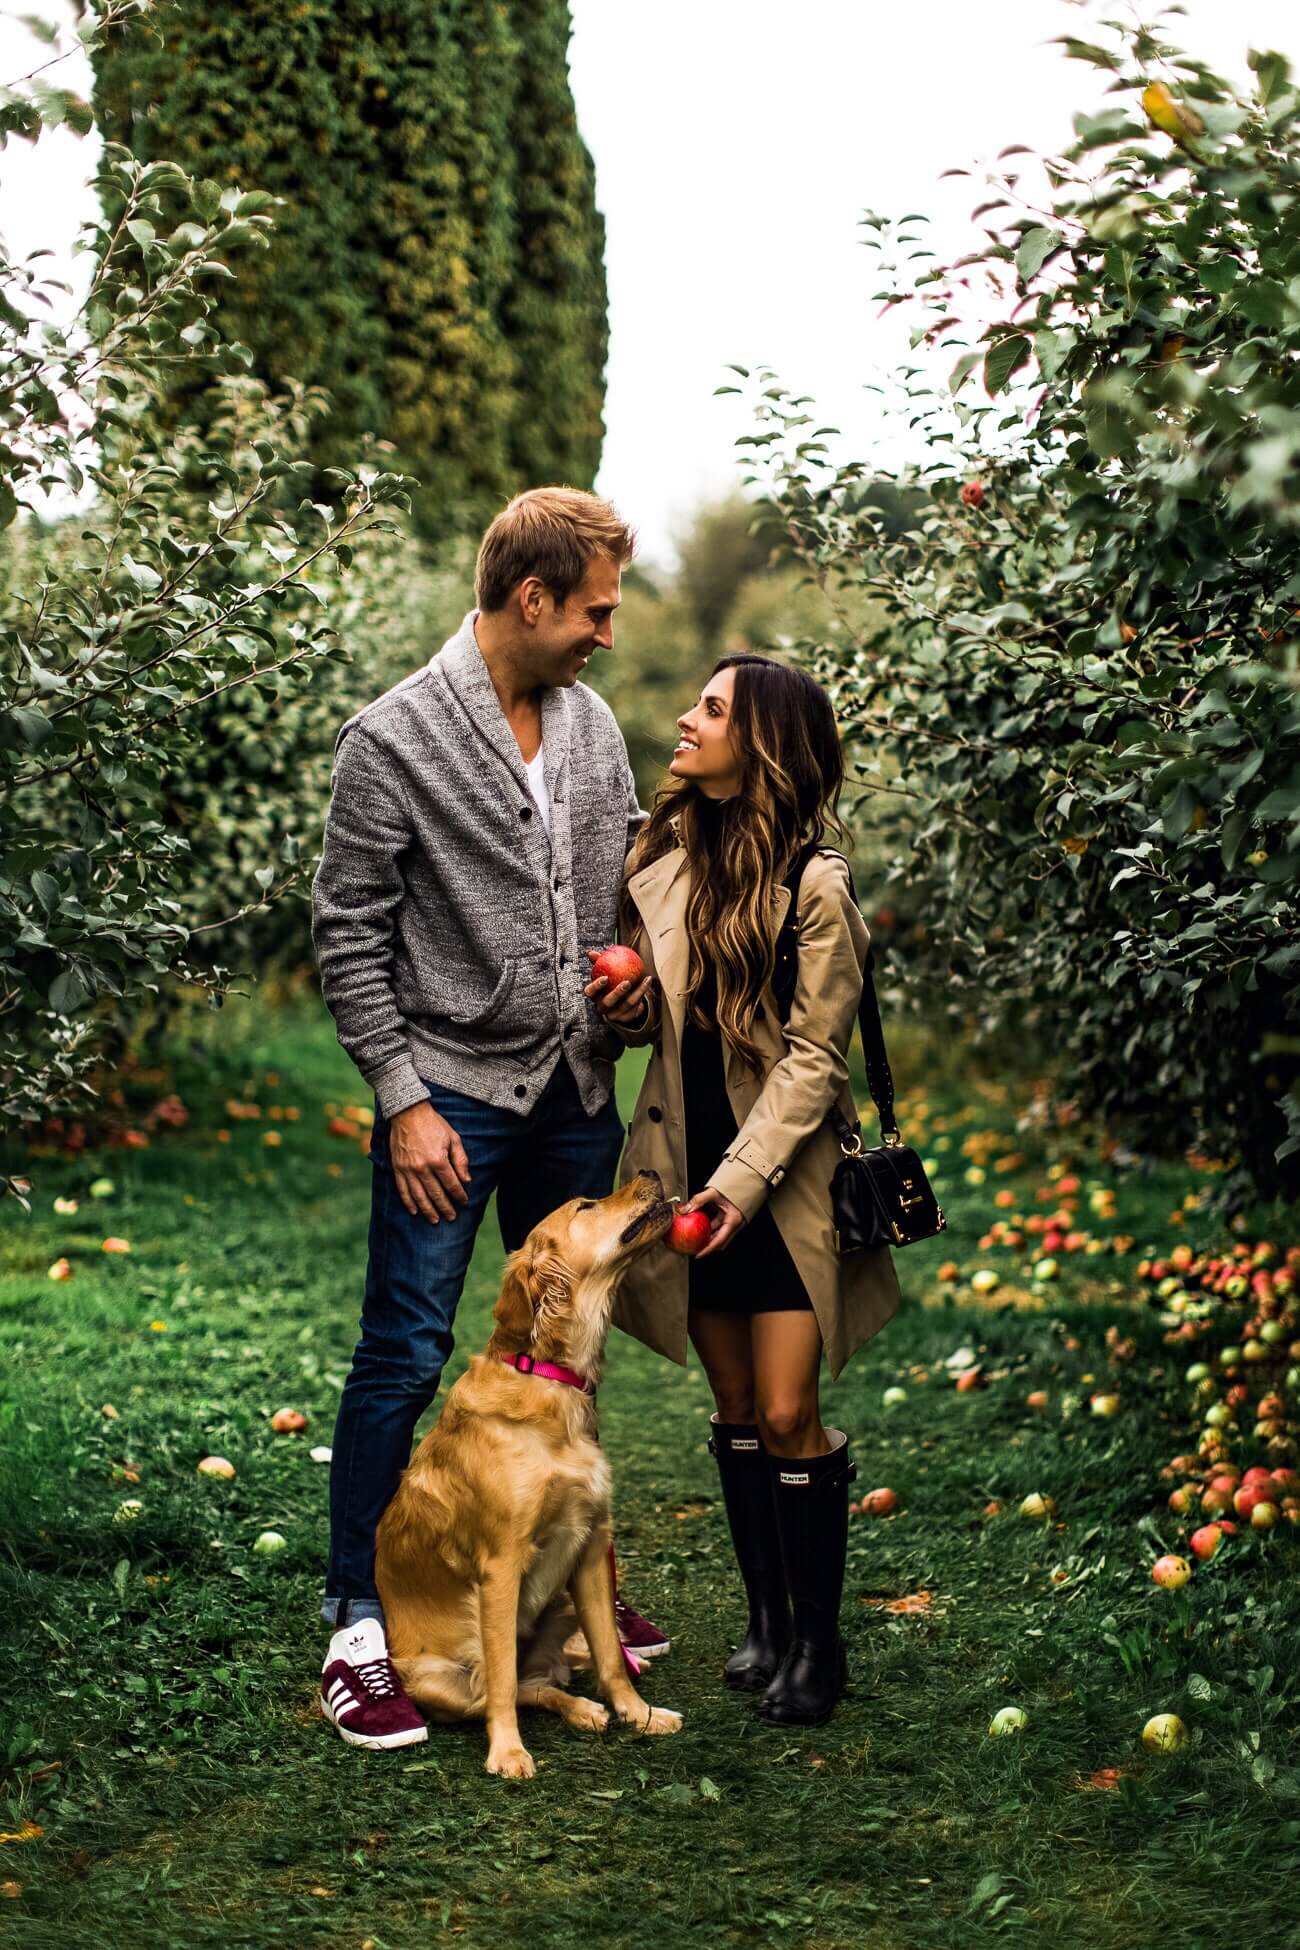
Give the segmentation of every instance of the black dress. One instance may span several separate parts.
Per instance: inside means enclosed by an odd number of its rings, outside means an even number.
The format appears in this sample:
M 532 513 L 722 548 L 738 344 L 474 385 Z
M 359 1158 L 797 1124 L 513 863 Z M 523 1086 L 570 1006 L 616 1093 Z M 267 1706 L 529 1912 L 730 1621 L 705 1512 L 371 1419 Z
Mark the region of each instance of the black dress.
M 694 1309 L 746 1315 L 766 1311 L 811 1310 L 811 1301 L 766 1202 L 721 1252 L 688 1261 L 689 1305 Z M 699 1027 L 688 1014 L 682 1037 L 681 1061 L 688 1182 L 692 1195 L 704 1189 L 739 1130 L 726 1091 L 723 1038 L 716 1024 L 717 987 L 713 964 L 706 958 L 704 979 L 698 999 L 712 1023 L 708 1031 Z

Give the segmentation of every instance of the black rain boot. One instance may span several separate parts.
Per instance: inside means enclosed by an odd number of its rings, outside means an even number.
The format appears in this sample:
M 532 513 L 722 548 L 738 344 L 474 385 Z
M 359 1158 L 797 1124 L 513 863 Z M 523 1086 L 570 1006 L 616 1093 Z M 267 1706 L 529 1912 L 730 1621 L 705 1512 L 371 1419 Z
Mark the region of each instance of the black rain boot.
M 848 1488 L 856 1473 L 843 1431 L 827 1430 L 834 1447 L 825 1455 L 799 1459 L 768 1457 L 787 1584 L 793 1605 L 793 1640 L 779 1670 L 757 1704 L 759 1715 L 770 1724 L 817 1725 L 828 1719 L 846 1685 L 846 1658 L 837 1625 L 847 1550 Z
M 708 1445 L 717 1462 L 730 1533 L 748 1599 L 749 1617 L 746 1637 L 724 1665 L 723 1678 L 730 1687 L 760 1692 L 774 1678 L 791 1640 L 791 1621 L 767 1455 L 754 1425 L 725 1425 L 713 1417 Z

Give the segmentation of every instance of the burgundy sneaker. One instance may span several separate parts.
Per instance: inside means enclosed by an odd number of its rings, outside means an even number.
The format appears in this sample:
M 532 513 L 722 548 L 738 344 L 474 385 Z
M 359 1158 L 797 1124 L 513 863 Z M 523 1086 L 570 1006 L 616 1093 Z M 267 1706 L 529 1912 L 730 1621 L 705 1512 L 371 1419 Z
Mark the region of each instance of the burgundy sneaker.
M 670 1650 L 671 1641 L 661 1630 L 632 1608 L 621 1598 L 615 1597 L 615 1612 L 620 1638 L 624 1647 L 639 1659 L 648 1659 L 665 1654 Z
M 338 1630 L 332 1637 L 321 1679 L 320 1696 L 323 1715 L 349 1744 L 369 1749 L 397 1748 L 426 1741 L 428 1728 L 405 1692 L 389 1657 L 382 1623 L 372 1617 Z

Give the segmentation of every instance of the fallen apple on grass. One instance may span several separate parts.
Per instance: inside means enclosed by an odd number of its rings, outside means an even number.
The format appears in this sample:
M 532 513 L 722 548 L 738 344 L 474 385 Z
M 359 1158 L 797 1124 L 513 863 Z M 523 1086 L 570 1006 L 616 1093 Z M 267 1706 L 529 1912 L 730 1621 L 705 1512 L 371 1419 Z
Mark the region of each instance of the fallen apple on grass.
M 1055 1516 L 1057 1507 L 1055 1500 L 1035 1491 L 1024 1498 L 1019 1507 L 1019 1514 L 1027 1519 L 1043 1521 Z
M 1170 1553 L 1158 1559 L 1151 1569 L 1152 1580 L 1163 1589 L 1174 1590 L 1182 1588 L 1191 1577 L 1191 1567 L 1185 1558 Z
M 861 1500 L 860 1508 L 863 1514 L 874 1516 L 882 1516 L 890 1514 L 897 1506 L 898 1500 L 896 1492 L 886 1486 L 868 1492 Z
M 211 1455 L 202 1459 L 197 1466 L 197 1471 L 200 1475 L 230 1480 L 235 1478 L 237 1472 L 233 1464 L 223 1456 Z
M 991 1737 L 1004 1737 L 1017 1734 L 1028 1724 L 1028 1715 L 1024 1710 L 1013 1706 L 1008 1706 L 999 1710 L 990 1721 L 988 1732 Z
M 302 1412 L 288 1407 L 277 1410 L 270 1418 L 270 1424 L 273 1431 L 280 1434 L 294 1434 L 302 1432 L 307 1426 L 307 1418 Z
M 1189 1541 L 1192 1552 L 1201 1562 L 1209 1562 L 1216 1556 L 1222 1544 L 1225 1533 L 1220 1525 L 1212 1523 L 1200 1527 L 1192 1533 Z
M 287 1547 L 287 1539 L 280 1533 L 273 1530 L 263 1530 L 256 1538 L 252 1547 L 254 1554 L 261 1556 L 272 1556 Z
M 1175 1714 L 1166 1713 L 1153 1716 L 1144 1724 L 1141 1736 L 1142 1742 L 1149 1750 L 1164 1753 L 1172 1752 L 1182 1747 L 1188 1738 L 1188 1731 L 1184 1722 Z

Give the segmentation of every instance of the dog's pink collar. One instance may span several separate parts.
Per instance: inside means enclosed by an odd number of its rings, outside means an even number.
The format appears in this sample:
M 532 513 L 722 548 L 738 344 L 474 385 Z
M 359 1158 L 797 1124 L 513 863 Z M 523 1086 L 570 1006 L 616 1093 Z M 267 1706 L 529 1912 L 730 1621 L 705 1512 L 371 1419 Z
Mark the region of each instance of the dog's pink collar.
M 585 1377 L 574 1370 L 537 1359 L 526 1353 L 513 1354 L 500 1354 L 498 1359 L 523 1374 L 536 1374 L 546 1378 L 556 1380 L 590 1394 L 595 1392 Z

